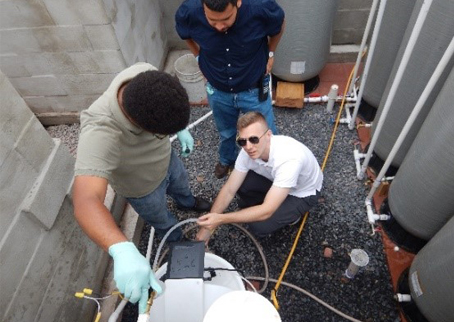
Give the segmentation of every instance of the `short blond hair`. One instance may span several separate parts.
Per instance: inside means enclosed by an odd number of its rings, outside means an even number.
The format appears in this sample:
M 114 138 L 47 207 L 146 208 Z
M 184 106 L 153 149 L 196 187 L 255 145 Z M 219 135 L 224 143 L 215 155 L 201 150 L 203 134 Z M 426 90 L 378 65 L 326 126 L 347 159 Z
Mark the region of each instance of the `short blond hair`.
M 240 117 L 238 120 L 237 125 L 237 130 L 239 131 L 247 127 L 252 124 L 257 122 L 261 123 L 266 127 L 268 127 L 266 121 L 264 117 L 261 113 L 253 111 L 254 112 L 248 112 Z

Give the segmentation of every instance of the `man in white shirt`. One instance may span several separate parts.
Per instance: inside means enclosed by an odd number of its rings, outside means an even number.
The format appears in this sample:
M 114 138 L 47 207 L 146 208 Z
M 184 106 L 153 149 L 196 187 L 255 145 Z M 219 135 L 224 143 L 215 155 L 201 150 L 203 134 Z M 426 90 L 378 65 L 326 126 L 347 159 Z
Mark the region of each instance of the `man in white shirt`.
M 198 223 L 201 227 L 197 235 L 197 240 L 207 240 L 214 229 L 223 224 L 230 223 L 249 223 L 250 230 L 257 236 L 265 236 L 285 226 L 298 221 L 304 213 L 308 211 L 317 204 L 323 180 L 323 175 L 319 165 L 313 153 L 302 143 L 290 137 L 272 134 L 263 115 L 257 112 L 249 112 L 240 117 L 237 124 L 238 135 L 237 140 L 238 145 L 242 148 L 235 164 L 235 168 L 212 205 L 210 213 L 200 217 Z M 241 210 L 228 213 L 223 213 L 235 196 L 236 193 L 238 197 L 238 204 Z

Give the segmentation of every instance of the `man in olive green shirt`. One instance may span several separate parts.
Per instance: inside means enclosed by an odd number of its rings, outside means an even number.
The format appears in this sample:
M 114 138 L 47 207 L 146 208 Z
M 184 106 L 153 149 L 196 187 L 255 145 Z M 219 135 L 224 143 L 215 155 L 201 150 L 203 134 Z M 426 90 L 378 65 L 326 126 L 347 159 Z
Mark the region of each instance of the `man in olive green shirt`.
M 133 304 L 139 300 L 139 311 L 144 311 L 150 286 L 159 293 L 161 289 L 157 283 L 148 263 L 133 244 L 128 241 L 103 203 L 109 183 L 117 193 L 125 197 L 138 214 L 155 228 L 157 234 L 162 237 L 177 221 L 175 217 L 167 208 L 166 194 L 172 197 L 179 208 L 201 212 L 209 210 L 211 204 L 200 198 L 195 198 L 190 191 L 187 173 L 181 161 L 171 147 L 169 135 L 176 132 L 182 146 L 183 156 L 188 155 L 193 148 L 193 140 L 186 127 L 189 120 L 190 109 L 187 94 L 177 79 L 165 73 L 157 71 L 152 65 L 145 63 L 137 63 L 118 74 L 104 94 L 87 109 L 81 113 L 81 130 L 77 154 L 73 192 L 75 216 L 81 227 L 89 237 L 112 256 L 114 260 L 114 277 L 118 288 Z M 169 241 L 181 239 L 182 234 L 181 230 L 175 230 L 169 237 Z

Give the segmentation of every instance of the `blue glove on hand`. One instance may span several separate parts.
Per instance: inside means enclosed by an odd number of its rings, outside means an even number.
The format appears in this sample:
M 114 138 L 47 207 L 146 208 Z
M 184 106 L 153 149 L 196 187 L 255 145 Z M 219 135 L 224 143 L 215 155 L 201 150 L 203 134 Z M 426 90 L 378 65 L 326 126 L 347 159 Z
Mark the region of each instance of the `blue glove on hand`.
M 180 141 L 182 153 L 181 154 L 182 157 L 187 157 L 192 151 L 194 147 L 194 141 L 190 133 L 187 129 L 178 132 L 177 135 L 178 140 Z
M 114 263 L 114 279 L 119 290 L 131 303 L 135 303 L 139 300 L 139 314 L 145 313 L 147 302 L 149 297 L 148 292 L 150 285 L 158 294 L 162 293 L 162 289 L 152 271 L 149 263 L 132 242 L 120 242 L 109 247 L 109 254 L 113 257 Z

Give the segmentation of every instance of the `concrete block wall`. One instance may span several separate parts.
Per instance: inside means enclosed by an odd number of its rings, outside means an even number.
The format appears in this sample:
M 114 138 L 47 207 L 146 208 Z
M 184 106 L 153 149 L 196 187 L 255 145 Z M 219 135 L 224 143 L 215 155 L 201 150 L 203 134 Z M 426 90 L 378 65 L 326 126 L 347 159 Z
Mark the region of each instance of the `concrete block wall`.
M 373 0 L 339 0 L 339 5 L 337 13 L 335 17 L 333 28 L 332 44 L 335 45 L 356 44 L 360 44 L 361 42 Z
M 68 194 L 72 183 L 74 159 L 60 141 L 52 139 L 4 74 L 0 72 L 0 162 L 0 288 L 4 295 L 0 299 L 0 320 L 9 322 L 22 321 L 88 321 L 92 318 L 95 308 L 94 303 L 74 298 L 74 292 L 89 287 L 99 290 L 107 262 L 107 255 L 85 236 L 74 219 L 72 202 Z
M 108 86 L 115 75 L 126 67 L 139 61 L 147 61 L 158 67 L 163 65 L 167 47 L 166 33 L 162 27 L 161 12 L 158 0 L 83 0 L 79 1 L 61 0 L 0 0 L 0 69 L 9 79 L 29 106 L 35 113 L 54 112 L 76 112 L 87 108 Z

